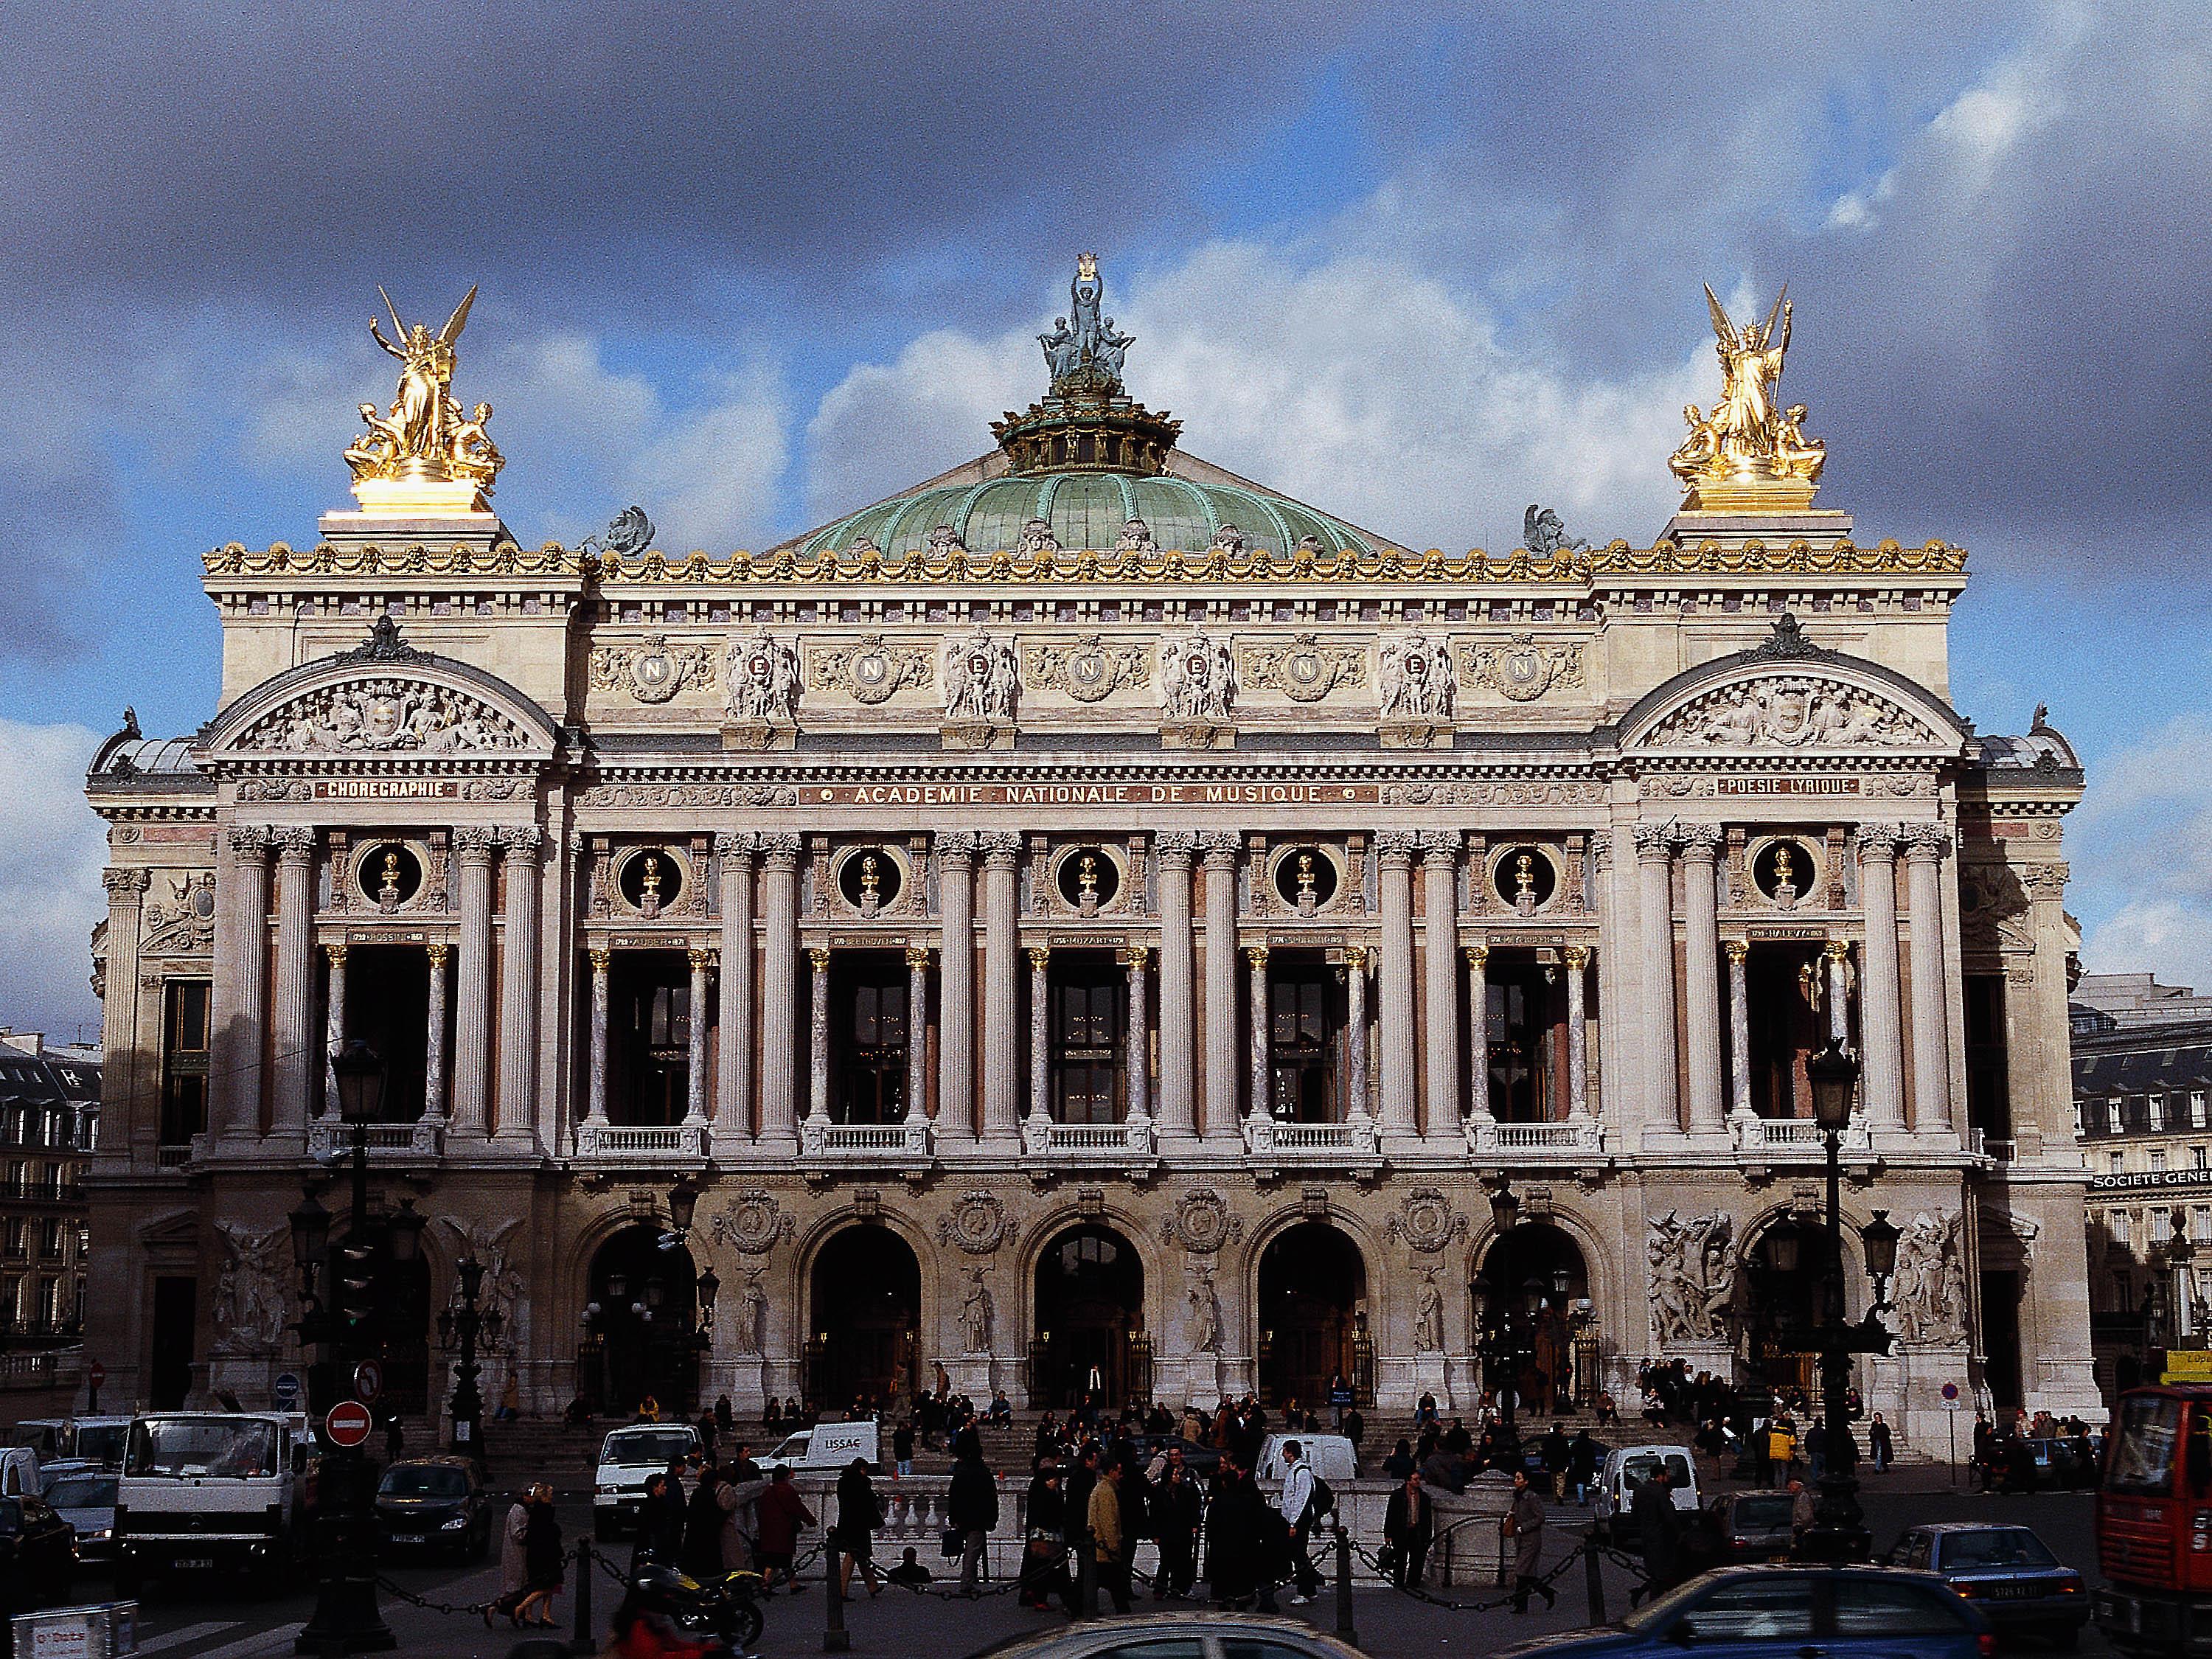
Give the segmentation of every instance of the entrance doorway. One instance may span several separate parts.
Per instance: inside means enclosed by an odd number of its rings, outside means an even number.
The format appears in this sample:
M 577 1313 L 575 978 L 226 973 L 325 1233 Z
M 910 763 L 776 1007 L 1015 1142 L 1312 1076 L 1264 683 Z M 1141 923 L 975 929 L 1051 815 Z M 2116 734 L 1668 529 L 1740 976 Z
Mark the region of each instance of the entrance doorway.
M 1258 1267 L 1259 1376 L 1264 1404 L 1283 1406 L 1294 1400 L 1311 1407 L 1326 1403 L 1332 1377 L 1348 1378 L 1361 1404 L 1371 1404 L 1373 1363 L 1364 1307 L 1367 1288 L 1363 1259 L 1348 1237 L 1325 1222 L 1304 1222 L 1287 1230 L 1267 1245 Z
M 153 1286 L 152 1340 L 149 1380 L 149 1403 L 154 1410 L 173 1410 L 182 1407 L 191 1389 L 195 1334 L 197 1281 L 189 1276 L 156 1276 Z
M 695 1266 L 689 1249 L 681 1243 L 663 1250 L 659 1228 L 639 1224 L 614 1234 L 594 1256 L 590 1273 L 589 1314 L 597 1355 L 597 1365 L 580 1368 L 603 1414 L 629 1416 L 648 1395 L 659 1403 L 664 1415 L 696 1408 L 699 1353 L 695 1340 Z
M 1980 1274 L 1981 1340 L 1984 1351 L 1984 1378 L 1994 1405 L 2000 1408 L 2022 1407 L 2024 1401 L 2019 1316 L 2021 1291 L 2021 1273 L 2014 1271 L 1984 1271 Z
M 895 1397 L 913 1398 L 917 1382 L 917 1330 L 921 1298 L 920 1267 L 913 1249 L 896 1232 L 877 1223 L 862 1223 L 841 1231 L 829 1240 L 815 1261 L 811 1284 L 812 1318 L 807 1351 L 806 1389 L 809 1402 L 819 1410 L 842 1408 L 860 1401 L 887 1407 Z
M 1553 1413 L 1594 1400 L 1596 1386 L 1595 1340 L 1589 1337 L 1590 1305 L 1586 1264 L 1579 1248 L 1564 1229 L 1549 1222 L 1530 1221 L 1510 1229 L 1492 1240 L 1473 1285 L 1474 1329 L 1480 1334 L 1485 1387 L 1494 1393 L 1511 1382 L 1522 1411 Z
M 1080 1405 L 1087 1394 L 1098 1406 L 1114 1407 L 1130 1399 L 1147 1400 L 1151 1394 L 1149 1348 L 1143 1329 L 1143 1272 L 1136 1253 L 1121 1234 L 1095 1224 L 1073 1229 L 1054 1240 L 1038 1260 L 1035 1282 L 1036 1335 L 1030 1355 L 1033 1402 L 1054 1410 Z
M 1826 1234 L 1823 1226 L 1813 1221 L 1784 1220 L 1764 1232 L 1746 1257 L 1743 1280 L 1750 1300 L 1745 1325 L 1747 1361 L 1754 1374 L 1780 1392 L 1799 1391 L 1809 1400 L 1817 1391 L 1817 1366 L 1812 1352 L 1814 1331 L 1824 1316 L 1828 1289 Z

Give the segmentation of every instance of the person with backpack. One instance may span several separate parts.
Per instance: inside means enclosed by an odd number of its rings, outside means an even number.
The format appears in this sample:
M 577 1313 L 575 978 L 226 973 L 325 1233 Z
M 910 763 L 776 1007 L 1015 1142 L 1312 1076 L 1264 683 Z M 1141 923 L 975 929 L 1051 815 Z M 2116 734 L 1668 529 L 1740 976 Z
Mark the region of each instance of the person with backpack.
M 1290 1535 L 1290 1562 L 1294 1582 L 1293 1606 L 1310 1603 L 1322 1589 L 1322 1579 L 1310 1559 L 1309 1549 L 1312 1531 L 1333 1505 L 1333 1495 L 1304 1456 L 1300 1443 L 1291 1439 L 1283 1443 L 1285 1473 L 1279 1500 L 1280 1512 Z

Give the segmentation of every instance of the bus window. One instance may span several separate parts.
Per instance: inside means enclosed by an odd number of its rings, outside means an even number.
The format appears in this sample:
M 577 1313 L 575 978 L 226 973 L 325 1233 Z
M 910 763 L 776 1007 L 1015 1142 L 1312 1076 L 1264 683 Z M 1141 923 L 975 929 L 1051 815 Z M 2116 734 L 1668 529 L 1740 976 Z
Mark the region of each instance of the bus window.
M 2182 1405 L 2177 1399 L 2155 1395 L 2124 1397 L 2116 1415 L 2106 1483 L 2108 1492 L 2150 1497 L 2170 1495 L 2182 1425 Z
M 2201 1406 L 2191 1413 L 2186 1451 L 2185 1474 L 2187 1491 L 2191 1494 L 2202 1494 L 2212 1489 L 2212 1413 Z

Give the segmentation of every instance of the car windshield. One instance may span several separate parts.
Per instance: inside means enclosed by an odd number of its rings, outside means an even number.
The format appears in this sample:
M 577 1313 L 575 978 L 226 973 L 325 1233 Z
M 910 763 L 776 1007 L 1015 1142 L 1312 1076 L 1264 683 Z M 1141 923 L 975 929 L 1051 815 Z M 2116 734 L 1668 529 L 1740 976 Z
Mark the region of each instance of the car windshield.
M 1996 1528 L 1946 1534 L 1942 1543 L 1941 1564 L 1947 1570 L 1990 1568 L 2054 1568 L 2060 1565 L 2051 1552 L 2033 1533 L 2023 1528 Z
M 1638 1632 L 1647 1632 L 1668 1628 L 1688 1605 L 1702 1598 L 1707 1587 L 1702 1580 L 1692 1580 L 1628 1614 L 1619 1621 L 1618 1628 Z
M 688 1429 L 616 1432 L 607 1437 L 600 1460 L 605 1463 L 624 1465 L 665 1464 L 683 1460 L 695 1449 L 695 1433 Z
M 804 1461 L 809 1448 L 811 1439 L 805 1433 L 789 1437 L 769 1455 L 772 1460 L 795 1462 Z
M 277 1472 L 276 1427 L 266 1422 L 185 1419 L 148 1419 L 135 1425 L 126 1461 L 125 1474 L 133 1476 L 173 1477 L 264 1478 Z
M 123 1456 L 128 1429 L 127 1423 L 80 1426 L 76 1436 L 76 1453 L 77 1457 L 113 1467 L 119 1465 Z
M 466 1496 L 467 1487 L 466 1475 L 459 1469 L 444 1467 L 402 1465 L 387 1469 L 379 1488 L 380 1495 L 389 1497 L 456 1498 Z
M 1735 1502 L 1734 1514 L 1735 1524 L 1740 1528 L 1784 1528 L 1792 1524 L 1794 1499 L 1787 1494 L 1738 1497 Z
M 2181 1402 L 2170 1397 L 2142 1395 L 2124 1398 L 2120 1405 L 2105 1483 L 2108 1492 L 2140 1496 L 2163 1496 L 2171 1491 L 2182 1413 Z
M 46 1495 L 48 1503 L 54 1508 L 64 1510 L 112 1509 L 115 1504 L 118 1487 L 117 1479 L 113 1476 L 68 1477 L 55 1483 Z

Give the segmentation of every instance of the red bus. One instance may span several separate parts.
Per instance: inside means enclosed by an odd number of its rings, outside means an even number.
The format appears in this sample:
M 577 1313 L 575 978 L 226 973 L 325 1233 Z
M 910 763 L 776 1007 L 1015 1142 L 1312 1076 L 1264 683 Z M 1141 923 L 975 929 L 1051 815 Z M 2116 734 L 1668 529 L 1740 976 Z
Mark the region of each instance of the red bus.
M 2142 1388 L 2124 1394 L 2113 1417 L 2097 1506 L 2096 1528 L 2100 1565 L 2107 1586 L 2096 1594 L 2095 1621 L 2115 1648 L 2150 1655 L 2212 1655 L 2212 1383 Z

